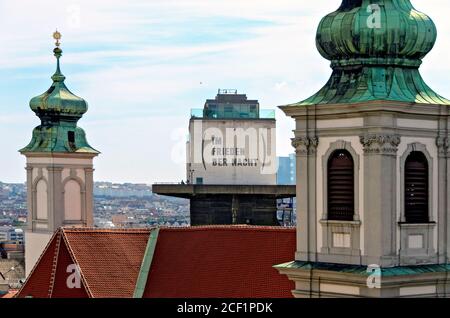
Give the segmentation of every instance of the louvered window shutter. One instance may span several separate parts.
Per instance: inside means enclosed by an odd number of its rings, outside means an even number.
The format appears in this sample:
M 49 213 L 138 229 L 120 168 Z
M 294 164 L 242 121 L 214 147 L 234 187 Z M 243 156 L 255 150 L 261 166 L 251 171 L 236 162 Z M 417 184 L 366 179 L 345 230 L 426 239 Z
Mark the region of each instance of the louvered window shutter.
M 328 185 L 327 189 L 328 201 L 328 220 L 335 220 L 352 221 L 354 213 L 354 163 L 352 157 L 348 151 L 344 150 L 336 150 L 330 157 L 328 164 Z
M 425 223 L 429 221 L 428 210 L 429 199 L 428 194 L 428 163 L 426 158 L 423 153 L 414 151 L 407 158 L 405 164 L 405 218 L 407 223 Z

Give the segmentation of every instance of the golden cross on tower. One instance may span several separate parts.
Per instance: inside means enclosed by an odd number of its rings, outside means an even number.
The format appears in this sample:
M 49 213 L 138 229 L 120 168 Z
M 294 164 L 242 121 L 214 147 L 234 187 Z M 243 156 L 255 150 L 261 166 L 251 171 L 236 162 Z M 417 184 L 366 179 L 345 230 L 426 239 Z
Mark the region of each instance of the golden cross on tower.
M 53 34 L 53 38 L 56 40 L 55 44 L 58 48 L 60 46 L 60 42 L 59 41 L 61 38 L 61 33 L 56 30 Z

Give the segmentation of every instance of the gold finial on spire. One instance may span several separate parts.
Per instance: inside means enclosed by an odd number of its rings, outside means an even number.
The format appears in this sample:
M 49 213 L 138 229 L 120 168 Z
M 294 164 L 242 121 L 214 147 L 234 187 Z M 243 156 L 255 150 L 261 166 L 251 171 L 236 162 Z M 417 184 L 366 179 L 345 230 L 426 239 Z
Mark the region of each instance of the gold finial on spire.
M 53 50 L 54 56 L 56 57 L 57 61 L 57 68 L 55 73 L 52 77 L 53 82 L 63 82 L 65 78 L 62 74 L 60 70 L 60 59 L 62 55 L 62 51 L 59 47 L 61 43 L 59 41 L 61 38 L 61 33 L 57 30 L 53 33 L 53 37 L 56 41 L 55 43 L 56 47 Z
M 56 47 L 59 47 L 60 46 L 60 42 L 59 41 L 61 38 L 61 33 L 56 30 L 53 34 L 53 38 L 57 41 L 55 43 Z

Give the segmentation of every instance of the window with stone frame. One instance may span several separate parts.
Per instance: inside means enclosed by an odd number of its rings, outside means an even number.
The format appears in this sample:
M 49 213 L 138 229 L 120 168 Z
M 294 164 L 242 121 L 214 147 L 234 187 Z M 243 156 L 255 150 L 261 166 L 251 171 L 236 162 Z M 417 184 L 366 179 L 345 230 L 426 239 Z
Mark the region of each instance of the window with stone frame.
M 327 193 L 328 215 L 328 220 L 353 221 L 355 198 L 354 169 L 354 162 L 352 157 L 348 150 L 340 149 L 333 152 L 329 157 L 327 169 Z
M 423 153 L 419 151 L 413 151 L 408 156 L 405 162 L 405 173 L 404 177 L 405 187 L 405 221 L 408 223 L 425 223 L 429 222 L 429 178 L 428 163 L 427 159 Z

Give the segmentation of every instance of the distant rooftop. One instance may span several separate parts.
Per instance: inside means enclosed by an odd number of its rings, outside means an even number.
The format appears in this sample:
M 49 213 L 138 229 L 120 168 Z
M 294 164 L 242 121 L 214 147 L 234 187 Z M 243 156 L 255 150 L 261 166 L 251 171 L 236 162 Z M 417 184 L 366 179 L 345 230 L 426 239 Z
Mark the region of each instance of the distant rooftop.
M 275 119 L 275 110 L 260 110 L 260 108 L 258 100 L 249 100 L 246 94 L 239 94 L 236 89 L 219 89 L 215 99 L 207 99 L 203 109 L 192 109 L 191 114 L 191 118 L 225 119 Z
M 215 113 L 208 113 L 206 116 L 204 113 L 204 109 L 198 108 L 195 108 L 191 109 L 191 118 L 195 118 L 216 119 L 275 119 L 275 110 L 269 109 L 263 109 L 259 110 L 259 114 L 256 116 L 251 117 L 246 115 L 247 114 L 238 113 L 236 112 L 229 116 L 225 116 L 225 114 Z

